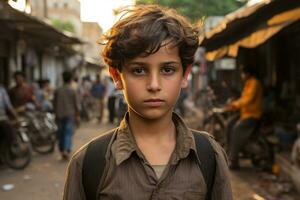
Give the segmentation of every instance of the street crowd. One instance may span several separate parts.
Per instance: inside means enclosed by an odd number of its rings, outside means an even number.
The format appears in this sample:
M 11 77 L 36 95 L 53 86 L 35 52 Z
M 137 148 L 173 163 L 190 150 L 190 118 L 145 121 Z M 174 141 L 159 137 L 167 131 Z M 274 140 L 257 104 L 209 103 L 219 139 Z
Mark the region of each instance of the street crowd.
M 53 113 L 56 119 L 56 123 L 58 127 L 57 138 L 59 142 L 59 148 L 62 154 L 62 158 L 68 160 L 71 152 L 71 142 L 76 126 L 80 126 L 80 121 L 88 121 L 96 118 L 99 123 L 104 123 L 104 109 L 108 109 L 109 117 L 108 123 L 115 124 L 121 120 L 126 111 L 127 107 L 122 93 L 115 90 L 114 85 L 110 77 L 106 77 L 102 80 L 99 74 L 96 76 L 96 80 L 93 82 L 89 76 L 82 77 L 81 81 L 68 71 L 62 73 L 63 84 L 59 87 L 55 88 L 51 87 L 50 81 L 47 79 L 39 80 L 32 83 L 27 83 L 25 76 L 21 71 L 14 72 L 14 86 L 8 89 L 0 86 L 0 119 L 1 141 L 10 141 L 14 139 L 15 131 L 20 124 L 20 117 L 25 113 L 34 110 L 41 113 Z

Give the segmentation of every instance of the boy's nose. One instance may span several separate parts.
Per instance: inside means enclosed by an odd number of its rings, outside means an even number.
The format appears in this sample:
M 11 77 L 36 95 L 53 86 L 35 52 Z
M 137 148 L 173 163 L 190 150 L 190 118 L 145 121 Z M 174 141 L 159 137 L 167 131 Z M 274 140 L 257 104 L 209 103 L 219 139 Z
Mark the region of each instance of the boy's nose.
M 147 88 L 148 90 L 153 92 L 154 90 L 154 92 L 159 91 L 161 90 L 161 86 L 160 81 L 159 74 L 151 74 L 149 77 L 149 82 L 148 80 Z

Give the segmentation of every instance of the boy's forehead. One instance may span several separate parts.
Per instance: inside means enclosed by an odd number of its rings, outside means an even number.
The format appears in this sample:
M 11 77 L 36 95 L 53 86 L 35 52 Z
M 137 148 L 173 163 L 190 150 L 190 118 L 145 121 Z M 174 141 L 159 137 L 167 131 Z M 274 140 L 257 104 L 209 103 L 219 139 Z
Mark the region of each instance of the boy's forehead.
M 129 61 L 129 62 L 144 61 L 162 61 L 167 60 L 176 62 L 180 62 L 179 50 L 178 47 L 170 44 L 165 44 L 167 45 L 162 45 L 157 51 L 151 54 L 143 53 L 130 60 Z

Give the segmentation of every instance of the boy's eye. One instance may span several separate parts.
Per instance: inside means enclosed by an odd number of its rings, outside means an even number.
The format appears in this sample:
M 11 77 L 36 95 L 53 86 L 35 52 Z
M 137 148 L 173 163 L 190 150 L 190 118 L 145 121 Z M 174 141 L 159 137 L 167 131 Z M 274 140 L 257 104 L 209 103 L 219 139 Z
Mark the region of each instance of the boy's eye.
M 145 69 L 142 67 L 137 67 L 132 69 L 132 73 L 135 75 L 144 75 L 145 73 Z
M 173 74 L 176 70 L 174 67 L 168 66 L 167 67 L 163 67 L 161 70 L 162 73 L 164 74 L 169 75 Z

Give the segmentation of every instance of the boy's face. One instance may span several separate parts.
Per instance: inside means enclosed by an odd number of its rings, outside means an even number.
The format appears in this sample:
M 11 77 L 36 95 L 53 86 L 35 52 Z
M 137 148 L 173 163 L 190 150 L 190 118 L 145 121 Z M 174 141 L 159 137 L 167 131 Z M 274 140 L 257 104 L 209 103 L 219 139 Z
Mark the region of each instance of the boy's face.
M 183 69 L 180 57 L 179 56 L 178 47 L 172 48 L 169 44 L 160 48 L 159 51 L 146 57 L 137 57 L 127 62 L 122 69 L 122 73 L 117 73 L 113 68 L 109 68 L 117 88 L 118 89 L 123 89 L 125 97 L 129 106 L 129 111 L 139 115 L 141 117 L 148 119 L 158 119 L 168 114 L 171 114 L 180 92 L 181 88 L 187 87 L 187 78 L 190 68 L 187 69 L 185 75 L 183 75 Z

